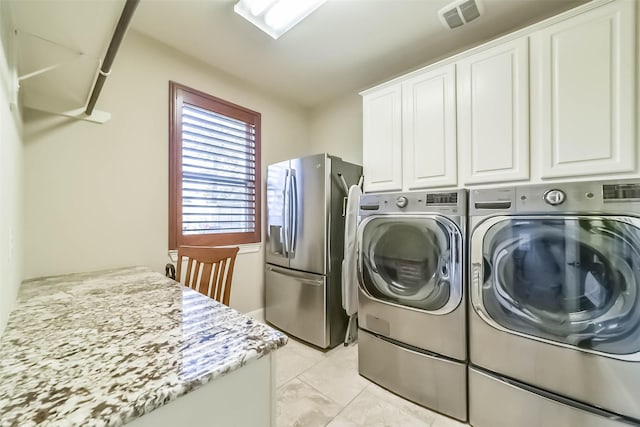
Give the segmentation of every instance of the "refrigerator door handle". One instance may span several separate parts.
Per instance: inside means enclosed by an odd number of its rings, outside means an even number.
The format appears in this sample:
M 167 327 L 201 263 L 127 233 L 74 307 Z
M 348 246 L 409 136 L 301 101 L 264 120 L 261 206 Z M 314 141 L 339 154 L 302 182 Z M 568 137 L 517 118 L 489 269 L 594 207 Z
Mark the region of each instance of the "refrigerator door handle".
M 266 269 L 268 271 L 286 275 L 297 279 L 301 283 L 317 286 L 323 286 L 324 284 L 323 276 L 318 277 L 310 278 L 308 273 L 298 272 L 291 270 L 284 269 L 280 268 L 275 268 L 271 266 L 267 266 Z
M 323 286 L 324 284 L 323 280 L 305 279 L 300 279 L 298 280 L 302 283 L 311 285 L 316 286 Z
M 287 169 L 285 175 L 284 181 L 283 196 L 283 229 L 282 231 L 284 243 L 284 256 L 289 259 L 289 226 L 290 210 L 289 212 L 290 204 L 289 199 L 290 201 L 289 179 L 290 171 L 291 170 Z
M 292 168 L 290 177 L 291 183 L 290 187 L 291 197 L 291 218 L 290 225 L 291 223 L 290 234 L 291 239 L 290 242 L 290 250 L 294 255 L 296 251 L 298 220 L 298 190 L 296 174 L 296 170 Z

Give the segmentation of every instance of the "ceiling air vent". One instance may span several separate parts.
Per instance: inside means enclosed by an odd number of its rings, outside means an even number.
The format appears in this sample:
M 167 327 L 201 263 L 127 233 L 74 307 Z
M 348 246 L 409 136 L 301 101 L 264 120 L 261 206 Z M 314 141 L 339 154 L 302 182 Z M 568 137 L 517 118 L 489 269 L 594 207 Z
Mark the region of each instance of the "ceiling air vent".
M 452 29 L 461 26 L 466 23 L 467 23 L 480 16 L 482 12 L 482 7 L 479 0 L 458 0 L 446 6 L 438 11 L 439 18 L 445 27 Z

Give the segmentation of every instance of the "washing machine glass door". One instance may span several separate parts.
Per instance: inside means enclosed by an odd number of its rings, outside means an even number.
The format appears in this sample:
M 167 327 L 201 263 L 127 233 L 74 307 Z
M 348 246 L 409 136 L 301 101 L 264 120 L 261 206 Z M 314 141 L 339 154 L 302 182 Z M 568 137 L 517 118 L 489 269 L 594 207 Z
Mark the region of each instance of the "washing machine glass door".
M 473 293 L 474 305 L 491 321 L 505 328 L 538 338 L 551 340 L 583 349 L 617 355 L 628 355 L 640 352 L 640 229 L 636 219 L 625 217 L 506 217 L 490 219 L 472 238 L 472 259 L 474 271 Z M 478 238 L 482 239 L 481 259 L 476 252 Z
M 360 285 L 369 296 L 384 302 L 429 311 L 435 314 L 444 314 L 450 312 L 458 306 L 462 297 L 461 280 L 462 238 L 461 233 L 456 225 L 446 218 L 437 216 L 429 217 L 381 217 L 369 217 L 359 225 L 359 265 Z

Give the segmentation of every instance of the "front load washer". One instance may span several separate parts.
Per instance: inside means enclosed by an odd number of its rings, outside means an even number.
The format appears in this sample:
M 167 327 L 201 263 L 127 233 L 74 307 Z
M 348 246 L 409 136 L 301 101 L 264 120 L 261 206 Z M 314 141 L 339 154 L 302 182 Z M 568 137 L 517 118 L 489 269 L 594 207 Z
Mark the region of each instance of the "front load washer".
M 467 420 L 466 334 L 465 269 L 466 190 L 458 190 L 451 192 L 419 192 L 368 194 L 360 197 L 358 234 L 358 269 L 359 373 L 395 393 L 426 407 L 461 420 Z
M 640 425 L 640 256 L 640 180 L 547 184 L 470 191 L 470 220 L 471 305 L 469 321 L 471 367 L 469 373 L 470 422 L 474 427 L 607 426 Z

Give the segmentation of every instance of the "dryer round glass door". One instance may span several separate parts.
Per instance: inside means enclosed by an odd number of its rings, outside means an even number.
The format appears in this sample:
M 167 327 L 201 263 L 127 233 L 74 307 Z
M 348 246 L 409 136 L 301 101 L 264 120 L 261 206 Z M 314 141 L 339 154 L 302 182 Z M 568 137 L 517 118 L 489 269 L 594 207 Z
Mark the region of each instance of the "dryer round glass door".
M 360 225 L 359 236 L 360 245 L 358 266 L 360 278 L 360 286 L 370 296 L 381 301 L 442 314 L 450 312 L 455 309 L 460 302 L 462 293 L 461 282 L 462 236 L 456 225 L 445 217 L 369 217 Z
M 640 352 L 640 230 L 633 219 L 622 217 L 546 217 L 492 218 L 476 230 L 472 237 L 472 259 L 474 274 L 472 298 L 476 308 L 492 321 L 507 329 L 535 337 L 559 342 L 580 348 L 616 355 L 626 355 Z M 481 246 L 482 254 L 476 253 Z

